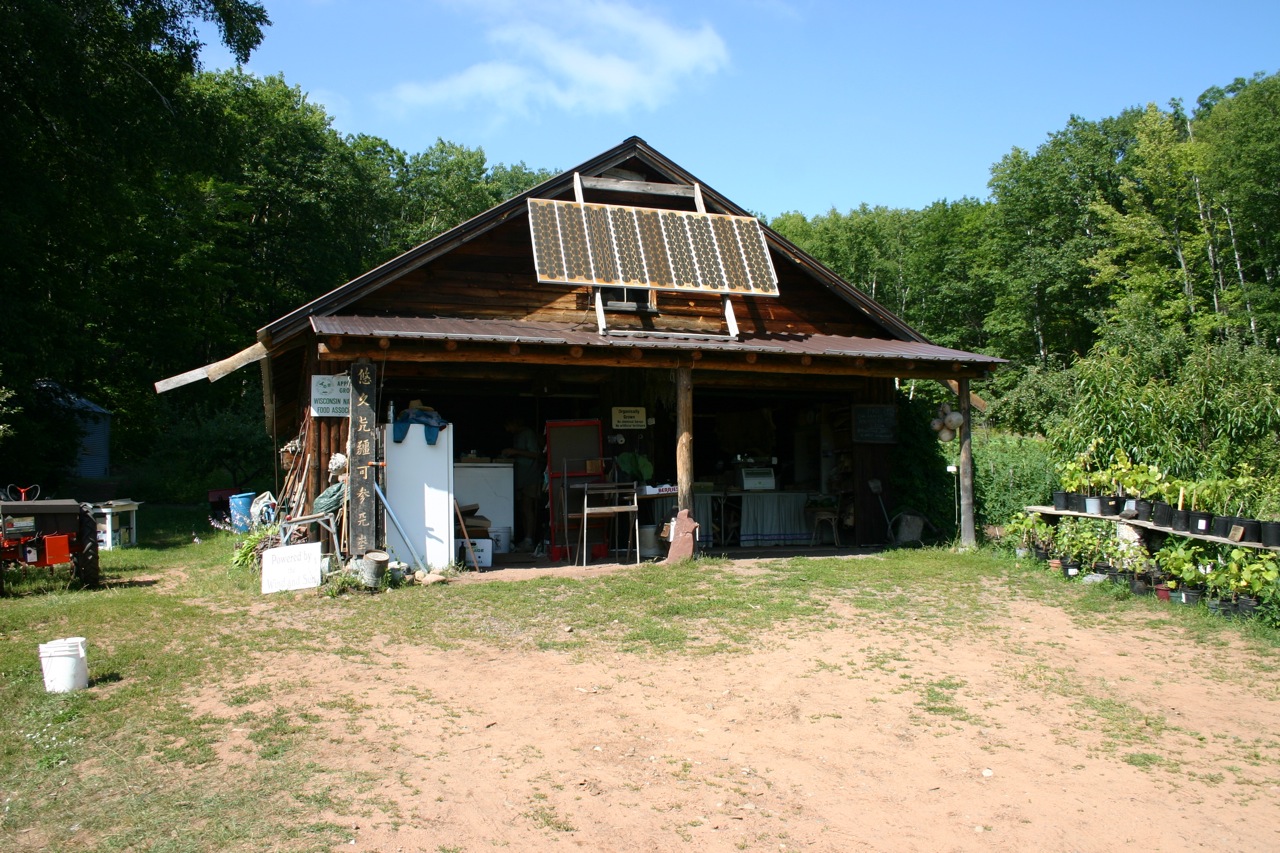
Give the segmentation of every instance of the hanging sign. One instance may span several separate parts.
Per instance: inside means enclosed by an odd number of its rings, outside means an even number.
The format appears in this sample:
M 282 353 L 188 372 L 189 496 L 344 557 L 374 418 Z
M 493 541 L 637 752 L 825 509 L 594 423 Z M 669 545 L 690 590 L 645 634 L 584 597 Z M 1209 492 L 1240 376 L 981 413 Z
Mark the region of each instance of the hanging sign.
M 897 443 L 897 407 L 890 405 L 852 405 L 853 437 L 854 443 Z
M 641 430 L 647 428 L 646 411 L 644 407 L 612 407 L 612 429 L 626 429 Z
M 350 392 L 351 384 L 350 377 L 346 375 L 312 375 L 311 380 L 311 397 L 310 414 L 314 417 L 350 417 Z

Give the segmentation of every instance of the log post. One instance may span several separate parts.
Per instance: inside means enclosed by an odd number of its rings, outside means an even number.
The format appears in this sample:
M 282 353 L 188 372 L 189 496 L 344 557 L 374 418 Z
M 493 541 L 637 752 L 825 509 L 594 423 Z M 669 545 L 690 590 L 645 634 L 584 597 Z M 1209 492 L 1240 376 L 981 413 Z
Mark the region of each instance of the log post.
M 971 402 L 968 378 L 958 379 L 958 391 L 960 411 L 963 417 L 960 434 L 959 472 L 961 529 L 961 546 L 965 548 L 976 547 L 976 537 L 974 507 L 974 474 L 971 429 Z
M 693 513 L 693 481 L 694 477 L 693 448 L 693 390 L 692 367 L 682 366 L 676 369 L 676 392 L 677 430 L 676 453 L 677 485 L 677 510 L 688 510 Z

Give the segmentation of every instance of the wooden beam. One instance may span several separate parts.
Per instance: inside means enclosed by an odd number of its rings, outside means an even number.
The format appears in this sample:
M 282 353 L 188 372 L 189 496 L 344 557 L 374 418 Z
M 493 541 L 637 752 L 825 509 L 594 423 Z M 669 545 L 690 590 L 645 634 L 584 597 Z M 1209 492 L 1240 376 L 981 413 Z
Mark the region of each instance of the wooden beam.
M 676 399 L 677 417 L 676 432 L 677 510 L 688 510 L 692 513 L 694 504 L 693 497 L 694 464 L 693 447 L 693 369 L 684 365 L 676 369 Z M 703 519 L 702 524 L 709 524 L 711 519 Z
M 204 379 L 214 382 L 247 365 L 263 359 L 268 353 L 262 343 L 256 343 L 228 358 L 159 381 L 153 384 L 158 394 Z
M 636 181 L 594 177 L 581 177 L 581 186 L 586 189 L 591 189 L 627 193 L 654 195 L 661 195 L 692 198 L 694 194 L 694 186 L 641 181 Z

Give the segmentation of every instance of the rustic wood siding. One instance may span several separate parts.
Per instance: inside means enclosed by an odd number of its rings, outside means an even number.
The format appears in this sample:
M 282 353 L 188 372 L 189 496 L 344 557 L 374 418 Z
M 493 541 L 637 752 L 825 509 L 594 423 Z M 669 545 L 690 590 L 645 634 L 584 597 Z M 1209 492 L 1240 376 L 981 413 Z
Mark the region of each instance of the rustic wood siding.
M 406 316 L 521 319 L 552 322 L 595 322 L 590 289 L 537 282 L 527 218 L 520 216 L 383 287 L 343 311 L 364 316 Z M 779 275 L 780 297 L 735 297 L 735 316 L 743 333 L 824 334 L 884 337 L 884 330 L 863 317 L 859 311 L 775 252 L 773 260 Z M 608 320 L 612 327 L 713 333 L 723 331 L 724 319 L 720 295 L 663 291 L 656 294 L 659 315 L 609 313 Z

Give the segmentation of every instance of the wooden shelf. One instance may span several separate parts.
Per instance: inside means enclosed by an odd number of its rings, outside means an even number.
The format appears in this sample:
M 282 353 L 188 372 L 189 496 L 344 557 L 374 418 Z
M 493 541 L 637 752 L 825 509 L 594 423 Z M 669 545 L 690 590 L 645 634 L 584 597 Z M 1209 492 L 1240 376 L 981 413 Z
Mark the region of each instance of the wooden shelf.
M 1228 538 L 1196 533 L 1192 531 L 1180 531 L 1167 527 L 1158 526 L 1149 521 L 1123 518 L 1117 515 L 1106 515 L 1083 513 L 1066 510 L 1058 510 L 1051 506 L 1028 506 L 1024 509 L 1029 513 L 1033 512 L 1046 515 L 1106 520 L 1154 531 L 1213 543 L 1274 551 L 1280 551 L 1280 547 L 1264 545 L 1260 542 L 1234 541 Z

